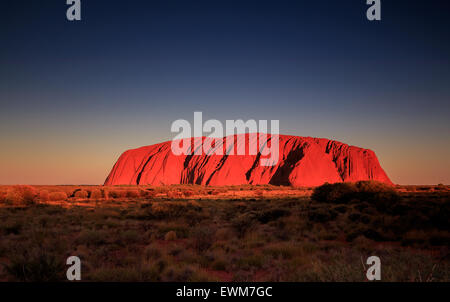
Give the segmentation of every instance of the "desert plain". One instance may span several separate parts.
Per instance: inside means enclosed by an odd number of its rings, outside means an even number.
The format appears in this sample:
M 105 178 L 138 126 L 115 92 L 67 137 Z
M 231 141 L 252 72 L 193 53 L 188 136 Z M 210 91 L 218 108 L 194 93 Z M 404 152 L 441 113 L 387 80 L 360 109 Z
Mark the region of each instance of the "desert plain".
M 366 259 L 373 255 L 380 257 L 382 265 L 382 281 L 450 281 L 449 243 L 450 187 L 445 185 L 427 186 L 391 186 L 371 181 L 364 182 L 327 185 L 314 188 L 263 185 L 258 187 L 249 185 L 214 187 L 196 185 L 144 186 L 0 186 L 0 281 L 66 281 L 66 259 L 74 254 L 82 261 L 82 281 L 366 281 Z

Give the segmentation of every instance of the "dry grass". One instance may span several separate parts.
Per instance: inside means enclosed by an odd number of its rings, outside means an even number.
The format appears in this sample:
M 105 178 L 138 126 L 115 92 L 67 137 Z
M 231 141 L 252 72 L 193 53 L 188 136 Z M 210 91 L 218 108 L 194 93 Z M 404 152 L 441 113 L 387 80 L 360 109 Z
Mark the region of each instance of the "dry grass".
M 382 259 L 384 281 L 450 281 L 450 262 L 448 248 L 450 244 L 450 193 L 447 186 L 414 191 L 397 188 L 399 199 L 379 208 L 372 196 L 353 198 L 337 203 L 310 200 L 312 190 L 269 186 L 216 188 L 183 185 L 154 188 L 150 187 L 40 186 L 21 188 L 0 186 L 0 261 L 6 269 L 0 270 L 0 281 L 56 281 L 65 279 L 65 259 L 70 255 L 78 255 L 83 261 L 83 281 L 365 281 L 365 272 L 362 261 L 372 254 Z

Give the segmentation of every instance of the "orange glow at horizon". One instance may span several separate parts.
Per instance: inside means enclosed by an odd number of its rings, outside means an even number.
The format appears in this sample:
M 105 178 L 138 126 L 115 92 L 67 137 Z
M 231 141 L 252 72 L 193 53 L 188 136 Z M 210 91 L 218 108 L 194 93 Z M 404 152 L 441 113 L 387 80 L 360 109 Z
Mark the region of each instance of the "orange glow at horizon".
M 15 140 L 1 149 L 0 154 L 0 184 L 4 185 L 19 184 L 44 185 L 81 184 L 88 184 L 99 185 L 103 183 L 121 153 L 129 149 L 149 145 L 171 139 L 166 137 L 159 137 L 159 139 L 151 139 L 147 143 L 134 141 L 133 139 L 124 139 L 122 143 L 117 142 L 115 137 L 104 137 L 100 140 L 93 139 L 80 141 L 62 137 L 57 140 L 41 140 L 39 144 L 31 140 Z M 450 184 L 450 160 L 447 155 L 445 144 L 431 148 L 418 145 L 406 152 L 402 151 L 409 146 L 397 147 L 394 151 L 388 142 L 383 144 L 379 143 L 378 147 L 368 146 L 363 143 L 359 144 L 353 143 L 353 145 L 374 150 L 383 168 L 394 183 L 399 184 Z M 444 157 L 446 161 L 442 161 Z

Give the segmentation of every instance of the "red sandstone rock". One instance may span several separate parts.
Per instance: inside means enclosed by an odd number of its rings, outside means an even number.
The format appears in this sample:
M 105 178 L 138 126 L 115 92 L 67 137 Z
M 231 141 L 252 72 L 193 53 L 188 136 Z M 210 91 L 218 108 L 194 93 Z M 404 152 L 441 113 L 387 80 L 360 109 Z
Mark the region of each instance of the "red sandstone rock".
M 297 186 L 317 186 L 327 182 L 331 183 L 347 181 L 374 180 L 392 184 L 390 180 L 380 165 L 374 152 L 370 150 L 348 145 L 327 139 L 279 135 L 279 160 L 275 166 L 261 166 L 259 155 L 174 155 L 171 151 L 171 141 L 126 151 L 120 156 L 106 180 L 104 185 L 137 184 L 163 185 L 178 184 L 226 185 L 259 184 L 288 185 Z M 249 134 L 242 134 L 220 139 L 221 144 L 226 139 L 234 139 L 235 144 L 238 136 L 244 136 L 248 146 Z M 192 145 L 195 139 L 191 139 Z

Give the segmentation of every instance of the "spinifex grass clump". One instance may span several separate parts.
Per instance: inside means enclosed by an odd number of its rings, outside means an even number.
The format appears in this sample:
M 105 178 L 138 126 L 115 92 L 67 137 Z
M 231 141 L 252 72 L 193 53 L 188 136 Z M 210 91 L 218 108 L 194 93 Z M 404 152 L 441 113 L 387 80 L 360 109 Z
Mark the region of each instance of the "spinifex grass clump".
M 374 181 L 358 181 L 360 182 L 352 183 L 347 182 L 345 183 L 325 184 L 314 189 L 314 191 L 311 197 L 314 201 L 320 202 L 341 204 L 348 203 L 353 203 L 368 202 L 373 204 L 378 208 L 382 209 L 391 204 L 400 200 L 400 197 L 393 187 L 383 183 Z

